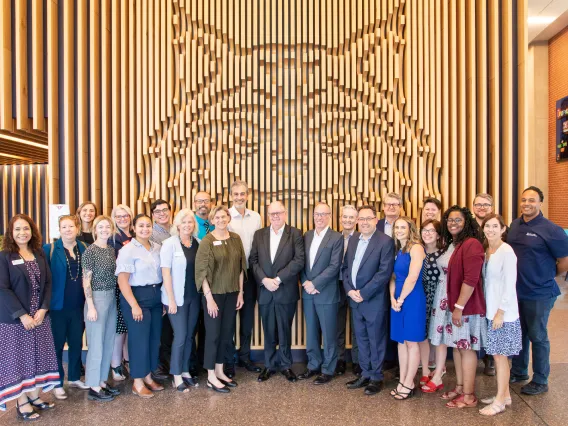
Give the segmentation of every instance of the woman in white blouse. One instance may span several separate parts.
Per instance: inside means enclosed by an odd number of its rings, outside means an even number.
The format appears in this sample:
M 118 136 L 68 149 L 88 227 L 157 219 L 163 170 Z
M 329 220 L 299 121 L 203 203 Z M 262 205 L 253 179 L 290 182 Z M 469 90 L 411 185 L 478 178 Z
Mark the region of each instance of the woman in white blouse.
M 496 396 L 482 400 L 487 406 L 480 410 L 480 415 L 493 416 L 505 411 L 505 405 L 511 405 L 511 399 L 509 387 L 509 377 L 510 373 L 508 360 L 509 356 L 518 355 L 522 347 L 521 327 L 519 317 L 516 289 L 517 271 L 517 258 L 512 248 L 502 240 L 506 230 L 506 226 L 501 215 L 491 214 L 484 219 L 482 226 L 486 239 L 484 244 L 486 252 L 483 273 L 485 287 L 486 315 L 488 322 L 488 330 L 486 352 L 494 357 L 497 376 L 498 391 Z

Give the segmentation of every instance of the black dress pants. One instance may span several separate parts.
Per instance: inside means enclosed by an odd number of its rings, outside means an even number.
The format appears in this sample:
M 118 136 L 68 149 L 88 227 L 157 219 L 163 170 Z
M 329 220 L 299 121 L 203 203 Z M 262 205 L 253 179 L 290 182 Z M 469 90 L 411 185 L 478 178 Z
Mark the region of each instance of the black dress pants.
M 204 357 L 203 367 L 208 370 L 214 370 L 216 364 L 223 364 L 225 359 L 228 348 L 233 345 L 233 330 L 235 329 L 236 315 L 236 308 L 238 292 L 234 292 L 223 294 L 213 294 L 213 298 L 217 304 L 218 310 L 217 318 L 211 317 L 207 311 L 207 302 L 204 295 L 202 299 L 202 303 L 204 312 L 205 338 Z

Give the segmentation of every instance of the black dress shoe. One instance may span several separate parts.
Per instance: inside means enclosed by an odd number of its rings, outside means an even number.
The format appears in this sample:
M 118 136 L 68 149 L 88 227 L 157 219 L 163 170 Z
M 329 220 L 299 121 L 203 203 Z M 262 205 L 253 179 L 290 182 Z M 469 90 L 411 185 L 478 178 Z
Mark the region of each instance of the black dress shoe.
M 521 392 L 522 394 L 531 395 L 537 395 L 543 393 L 548 392 L 548 385 L 546 384 L 540 384 L 533 381 L 530 382 L 522 387 L 521 388 Z
M 105 402 L 114 400 L 114 396 L 107 392 L 103 388 L 98 392 L 90 388 L 88 392 L 88 399 L 94 401 L 98 401 Z
M 260 373 L 262 369 L 254 364 L 250 361 L 246 360 L 240 360 L 239 362 L 239 366 L 242 367 L 244 367 L 247 371 L 251 372 Z
M 335 374 L 335 375 L 340 376 L 345 374 L 346 368 L 346 364 L 344 360 L 338 360 L 336 367 Z
M 224 367 L 223 371 L 226 376 L 232 379 L 235 375 L 235 368 L 234 364 L 226 364 Z
M 352 372 L 355 376 L 360 377 L 362 373 L 362 369 L 359 364 L 354 363 L 352 367 Z
M 196 378 L 194 377 L 183 377 L 182 375 L 182 379 L 185 384 L 189 387 L 196 387 L 198 386 L 198 382 Z
M 151 378 L 155 381 L 161 382 L 169 380 L 169 374 L 163 371 L 159 368 L 152 372 L 151 373 Z
M 235 380 L 227 381 L 221 379 L 217 379 L 226 386 L 230 388 L 234 388 L 238 386 L 238 384 Z
M 348 389 L 356 389 L 366 387 L 370 382 L 370 378 L 360 377 L 356 379 L 346 383 Z
M 229 393 L 230 391 L 230 389 L 226 386 L 222 387 L 218 387 L 214 385 L 208 380 L 207 381 L 207 387 L 217 392 L 222 393 Z
M 107 384 L 107 386 L 101 389 L 107 392 L 109 394 L 113 396 L 117 396 L 121 394 L 120 390 L 118 388 L 112 387 Z
M 333 376 L 332 375 L 328 375 L 324 373 L 322 373 L 315 379 L 313 383 L 316 385 L 320 385 L 328 383 L 333 379 Z
M 257 381 L 260 382 L 262 382 L 268 380 L 274 373 L 275 372 L 267 368 L 264 368 L 258 377 Z
M 295 373 L 289 368 L 282 371 L 281 372 L 282 375 L 290 382 L 295 382 L 297 381 L 297 377 Z
M 318 375 L 320 374 L 320 372 L 315 370 L 306 369 L 305 371 L 297 376 L 297 379 L 302 380 L 308 379 Z
M 364 392 L 366 396 L 367 395 L 371 396 L 376 394 L 380 392 L 383 388 L 383 381 L 371 380 L 367 386 L 366 387 Z

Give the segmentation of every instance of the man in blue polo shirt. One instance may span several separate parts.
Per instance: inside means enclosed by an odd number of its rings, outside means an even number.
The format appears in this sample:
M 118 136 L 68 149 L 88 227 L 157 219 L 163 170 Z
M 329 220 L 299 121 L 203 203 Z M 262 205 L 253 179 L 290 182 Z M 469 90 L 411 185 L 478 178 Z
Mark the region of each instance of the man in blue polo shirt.
M 554 277 L 568 270 L 568 238 L 563 229 L 544 217 L 540 210 L 545 197 L 539 188 L 532 186 L 523 191 L 520 204 L 521 216 L 512 222 L 507 240 L 514 250 L 517 257 L 517 293 L 522 331 L 522 350 L 519 355 L 513 358 L 510 379 L 511 383 L 528 380 L 529 341 L 532 345 L 533 377 L 531 382 L 521 388 L 521 394 L 536 395 L 548 391 L 548 378 L 550 371 L 550 344 L 547 332 L 547 325 L 550 312 L 560 291 Z

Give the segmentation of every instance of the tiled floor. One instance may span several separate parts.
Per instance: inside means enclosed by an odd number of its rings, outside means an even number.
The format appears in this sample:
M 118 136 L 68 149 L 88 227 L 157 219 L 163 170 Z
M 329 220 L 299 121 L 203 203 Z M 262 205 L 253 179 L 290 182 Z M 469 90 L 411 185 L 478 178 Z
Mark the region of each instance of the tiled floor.
M 201 387 L 186 394 L 176 393 L 169 387 L 151 400 L 143 400 L 130 393 L 130 382 L 121 386 L 124 394 L 111 403 L 96 403 L 87 400 L 85 391 L 71 389 L 69 400 L 57 403 L 56 409 L 42 415 L 41 425 L 205 425 L 330 425 L 453 425 L 568 425 L 568 407 L 565 391 L 568 392 L 568 320 L 568 296 L 563 294 L 557 302 L 551 316 L 550 327 L 552 370 L 550 380 L 550 391 L 545 395 L 530 397 L 519 394 L 520 385 L 513 385 L 513 406 L 495 418 L 487 419 L 478 414 L 477 409 L 461 410 L 448 410 L 437 395 L 420 395 L 407 401 L 394 401 L 385 390 L 375 397 L 365 397 L 360 390 L 348 391 L 344 383 L 351 379 L 349 375 L 336 379 L 327 386 L 317 387 L 308 382 L 289 383 L 281 376 L 275 376 L 265 383 L 256 383 L 256 375 L 239 370 L 236 378 L 240 386 L 228 395 L 220 395 L 206 389 L 202 380 Z M 494 394 L 496 385 L 494 379 L 482 375 L 480 363 L 476 392 L 483 397 Z M 14 405 L 10 403 L 8 412 L 0 414 L 0 425 L 17 424 Z M 451 374 L 453 367 L 450 362 L 445 382 L 448 387 L 455 383 Z M 563 293 L 568 292 L 568 283 L 562 282 Z M 394 386 L 394 381 L 388 376 L 387 387 Z M 304 366 L 296 365 L 295 370 L 300 373 Z

